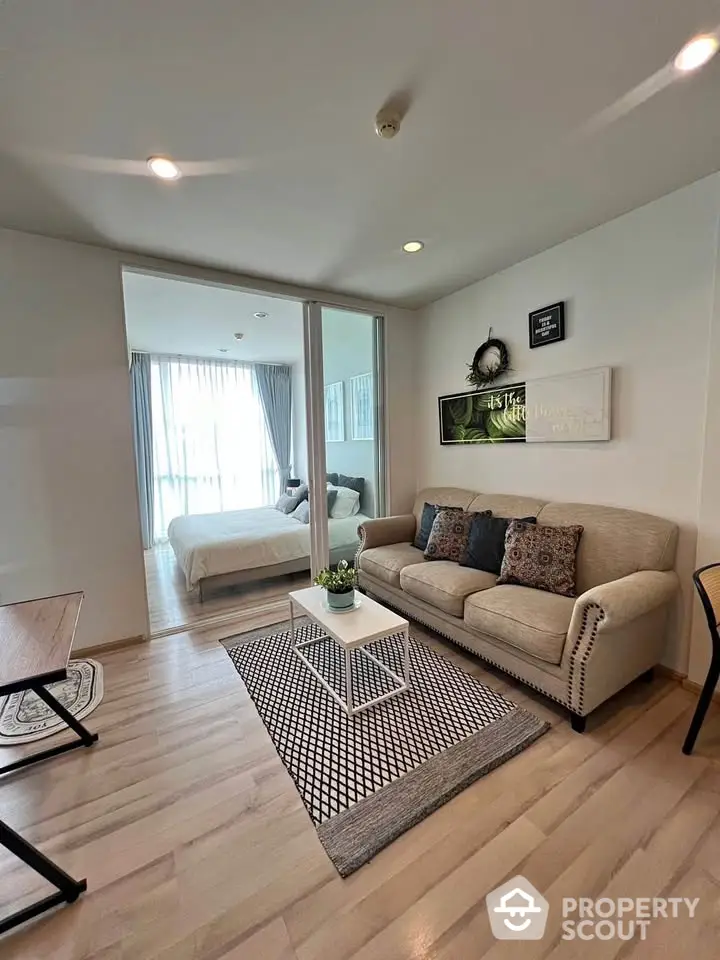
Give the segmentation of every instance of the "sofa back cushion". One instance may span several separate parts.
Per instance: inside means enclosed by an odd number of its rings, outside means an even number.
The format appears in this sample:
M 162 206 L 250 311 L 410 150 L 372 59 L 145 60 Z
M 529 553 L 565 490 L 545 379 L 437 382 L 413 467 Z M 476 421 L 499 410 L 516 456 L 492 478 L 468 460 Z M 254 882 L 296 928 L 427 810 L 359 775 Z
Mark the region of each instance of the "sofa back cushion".
M 536 498 L 503 494 L 486 494 L 464 488 L 448 487 L 428 487 L 418 493 L 415 502 L 413 511 L 419 525 L 425 502 L 442 506 L 455 507 L 477 513 L 490 510 L 495 516 L 510 518 L 536 516 L 547 501 Z
M 449 487 L 430 487 L 420 491 L 416 497 L 413 510 L 417 523 L 417 528 L 419 529 L 425 503 L 446 507 L 455 507 L 466 511 L 471 501 L 478 496 L 475 491 Z
M 665 519 L 631 510 L 579 503 L 548 503 L 538 513 L 537 520 L 539 524 L 557 526 L 580 525 L 584 528 L 577 552 L 576 587 L 578 595 L 590 588 L 628 575 L 641 570 L 669 570 L 674 566 L 678 530 L 675 524 Z

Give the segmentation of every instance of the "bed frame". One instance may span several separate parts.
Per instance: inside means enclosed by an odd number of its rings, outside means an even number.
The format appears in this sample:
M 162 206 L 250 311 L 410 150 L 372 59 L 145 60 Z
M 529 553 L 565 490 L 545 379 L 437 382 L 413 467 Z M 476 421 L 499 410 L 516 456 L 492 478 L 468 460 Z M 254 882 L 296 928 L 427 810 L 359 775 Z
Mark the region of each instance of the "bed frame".
M 310 570 L 310 557 L 303 557 L 295 560 L 216 575 L 203 578 L 198 581 L 199 597 L 201 604 L 205 601 L 206 590 L 225 587 L 239 586 L 244 584 Z M 330 550 L 330 564 L 334 565 L 345 559 L 349 563 L 354 562 L 359 545 L 359 541 L 354 545 L 346 546 Z

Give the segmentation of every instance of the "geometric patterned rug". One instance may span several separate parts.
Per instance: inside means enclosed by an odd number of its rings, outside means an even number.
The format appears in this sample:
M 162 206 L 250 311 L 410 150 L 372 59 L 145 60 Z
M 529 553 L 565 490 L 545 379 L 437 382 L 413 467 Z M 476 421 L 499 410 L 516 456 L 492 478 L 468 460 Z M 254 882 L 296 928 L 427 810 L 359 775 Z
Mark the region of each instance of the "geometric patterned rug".
M 528 746 L 549 727 L 421 642 L 410 637 L 410 690 L 349 718 L 292 649 L 288 624 L 277 624 L 269 636 L 260 631 L 222 641 L 243 680 L 278 753 L 291 776 L 326 849 L 342 876 L 350 874 L 396 837 L 480 777 Z M 307 658 L 338 694 L 344 698 L 344 655 L 333 640 L 327 639 L 303 650 Z M 351 652 L 356 703 L 377 697 L 392 687 L 392 679 L 358 651 Z M 401 673 L 402 634 L 372 643 L 366 648 L 396 673 Z M 299 641 L 323 636 L 320 627 L 306 618 L 295 621 Z
M 0 746 L 8 746 L 26 743 L 45 738 L 68 729 L 64 721 L 53 711 L 31 689 L 0 697 Z M 67 678 L 47 685 L 47 689 L 78 720 L 88 716 L 103 699 L 103 673 L 101 664 L 92 659 L 79 659 L 68 662 Z

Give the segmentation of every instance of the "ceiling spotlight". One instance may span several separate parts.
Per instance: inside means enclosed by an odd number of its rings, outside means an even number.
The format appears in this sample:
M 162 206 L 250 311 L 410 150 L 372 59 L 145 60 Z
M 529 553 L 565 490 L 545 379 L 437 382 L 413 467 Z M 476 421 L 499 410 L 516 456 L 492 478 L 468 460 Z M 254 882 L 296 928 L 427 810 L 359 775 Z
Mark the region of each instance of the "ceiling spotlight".
M 228 349 L 229 348 L 219 348 L 219 352 L 224 353 L 230 352 L 228 350 Z
M 266 312 L 260 311 L 254 313 L 254 317 L 258 319 L 264 319 L 268 317 L 270 315 Z
M 674 63 L 675 68 L 682 72 L 690 72 L 699 68 L 707 63 L 718 51 L 720 45 L 717 37 L 711 34 L 696 37 L 689 41 L 680 51 L 675 58 Z
M 240 341 L 244 338 L 244 334 L 240 332 L 238 332 L 234 334 L 234 338 L 236 341 Z
M 152 156 L 147 161 L 148 167 L 153 175 L 164 180 L 176 180 L 180 178 L 182 174 L 177 164 L 168 158 L 160 156 Z
M 413 240 L 404 243 L 402 247 L 403 251 L 410 253 L 416 253 L 422 251 L 424 248 L 424 242 L 417 240 Z

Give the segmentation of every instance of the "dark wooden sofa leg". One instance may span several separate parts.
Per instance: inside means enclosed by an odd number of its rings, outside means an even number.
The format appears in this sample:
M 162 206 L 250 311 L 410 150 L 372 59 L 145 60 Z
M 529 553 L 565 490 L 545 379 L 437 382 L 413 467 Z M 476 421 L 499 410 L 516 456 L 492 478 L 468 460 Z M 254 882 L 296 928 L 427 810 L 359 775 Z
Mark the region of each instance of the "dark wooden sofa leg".
M 579 715 L 571 711 L 570 714 L 570 719 L 572 730 L 578 733 L 585 733 L 587 717 Z

